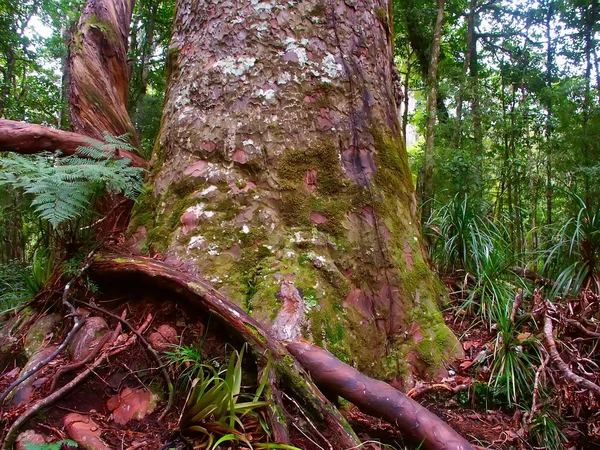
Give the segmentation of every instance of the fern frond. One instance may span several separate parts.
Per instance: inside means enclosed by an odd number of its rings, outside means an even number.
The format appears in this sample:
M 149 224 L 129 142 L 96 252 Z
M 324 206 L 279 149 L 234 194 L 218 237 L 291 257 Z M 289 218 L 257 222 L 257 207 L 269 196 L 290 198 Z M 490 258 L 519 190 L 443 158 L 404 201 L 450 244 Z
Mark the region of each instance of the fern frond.
M 115 137 L 105 134 L 106 143 L 98 144 L 90 140 L 90 146 L 80 147 L 77 154 L 59 158 L 52 154 L 46 152 L 30 156 L 14 154 L 0 157 L 0 185 L 7 185 L 21 190 L 32 197 L 31 206 L 39 217 L 47 221 L 55 228 L 66 222 L 82 216 L 88 210 L 92 197 L 105 190 L 121 193 L 130 198 L 135 198 L 141 192 L 143 169 L 129 166 L 130 160 L 116 160 L 111 158 L 115 149 L 135 150 L 126 140 L 126 136 Z

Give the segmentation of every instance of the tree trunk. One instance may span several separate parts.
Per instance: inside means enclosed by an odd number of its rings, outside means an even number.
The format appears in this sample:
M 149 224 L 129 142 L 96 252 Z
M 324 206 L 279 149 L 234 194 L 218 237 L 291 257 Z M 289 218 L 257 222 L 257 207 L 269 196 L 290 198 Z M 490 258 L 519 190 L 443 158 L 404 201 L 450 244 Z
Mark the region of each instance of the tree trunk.
M 545 193 L 546 201 L 546 224 L 551 226 L 552 222 L 552 151 L 553 147 L 552 138 L 552 97 L 550 91 L 547 96 L 546 107 L 546 189 Z M 551 21 L 554 9 L 554 0 L 550 0 L 547 9 L 545 28 L 546 28 L 547 51 L 546 54 L 547 58 L 546 65 L 546 86 L 549 91 L 552 87 L 553 71 L 553 55 Z
M 87 3 L 82 14 L 70 49 L 69 62 L 70 89 L 69 98 L 73 131 L 101 140 L 105 131 L 115 136 L 129 133 L 132 145 L 139 147 L 138 140 L 127 110 L 128 86 L 127 51 L 127 42 L 133 5 L 133 0 L 95 0 Z
M 280 291 L 283 280 L 293 284 L 304 304 L 299 317 L 286 332 L 305 336 L 366 373 L 387 379 L 408 379 L 410 374 L 443 374 L 442 361 L 461 355 L 462 349 L 443 322 L 438 304 L 445 291 L 428 267 L 422 247 L 416 203 L 392 89 L 392 53 L 387 31 L 387 2 L 382 0 L 355 3 L 306 1 L 292 7 L 285 3 L 216 3 L 179 0 L 168 62 L 170 75 L 161 131 L 155 148 L 149 186 L 134 215 L 132 230 L 141 250 L 199 273 L 265 324 L 273 320 L 282 303 Z
M 428 220 L 431 213 L 434 192 L 433 188 L 434 138 L 436 119 L 437 91 L 438 86 L 437 73 L 439 60 L 441 36 L 442 36 L 442 26 L 444 19 L 444 0 L 437 0 L 437 17 L 433 35 L 431 50 L 431 59 L 427 79 L 427 119 L 426 130 L 425 159 L 423 171 L 422 192 L 421 198 L 422 204 L 422 220 L 424 224 Z

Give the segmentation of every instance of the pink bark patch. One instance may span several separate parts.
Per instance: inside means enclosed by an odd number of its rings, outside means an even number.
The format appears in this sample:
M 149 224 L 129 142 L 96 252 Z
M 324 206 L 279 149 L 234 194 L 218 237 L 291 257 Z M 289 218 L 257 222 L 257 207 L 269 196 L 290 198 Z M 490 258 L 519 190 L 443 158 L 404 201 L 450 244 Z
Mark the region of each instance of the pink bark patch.
M 289 51 L 284 54 L 283 59 L 284 62 L 291 62 L 298 63 L 299 61 L 298 55 L 293 51 Z
M 107 403 L 107 408 L 113 411 L 113 419 L 116 424 L 124 425 L 134 419 L 141 420 L 155 409 L 156 403 L 151 392 L 140 389 L 133 389 L 126 387 L 117 395 L 110 397 Z
M 193 177 L 197 177 L 201 176 L 206 172 L 208 165 L 207 161 L 201 160 L 187 167 L 184 171 L 184 175 L 188 175 Z
M 367 297 L 362 289 L 358 288 L 353 288 L 346 297 L 344 301 L 344 305 L 350 305 L 357 309 L 361 313 L 365 319 L 370 319 L 372 316 L 372 303 Z
M 246 163 L 248 159 L 246 154 L 243 150 L 238 148 L 233 154 L 232 159 L 233 161 L 241 164 L 245 164 Z
M 312 193 L 316 188 L 317 186 L 317 170 L 313 168 L 305 172 L 304 177 L 304 183 L 307 190 Z
M 183 233 L 187 235 L 188 233 L 192 231 L 196 228 L 198 223 L 198 219 L 195 213 L 187 211 L 180 217 L 180 221 L 183 227 L 182 226 Z
M 376 170 L 372 152 L 366 148 L 358 149 L 352 146 L 342 152 L 342 161 L 343 167 L 347 175 L 360 186 L 368 186 L 369 182 Z
M 413 264 L 413 258 L 412 249 L 408 241 L 408 239 L 405 239 L 404 246 L 404 260 L 407 266 L 407 270 L 412 270 Z
M 316 119 L 316 124 L 318 129 L 323 130 L 331 129 L 334 126 L 331 118 L 329 109 L 325 108 L 321 108 L 319 114 Z
M 210 141 L 205 141 L 199 144 L 199 149 L 205 151 L 209 152 L 213 152 L 215 150 L 216 146 L 216 145 L 214 142 Z
M 327 218 L 326 216 L 318 212 L 314 211 L 310 213 L 310 219 L 313 223 L 317 224 L 321 224 L 326 223 L 328 219 Z
M 410 329 L 409 333 L 412 337 L 413 342 L 416 344 L 423 340 L 423 334 L 421 328 L 419 324 L 415 322 L 413 322 Z

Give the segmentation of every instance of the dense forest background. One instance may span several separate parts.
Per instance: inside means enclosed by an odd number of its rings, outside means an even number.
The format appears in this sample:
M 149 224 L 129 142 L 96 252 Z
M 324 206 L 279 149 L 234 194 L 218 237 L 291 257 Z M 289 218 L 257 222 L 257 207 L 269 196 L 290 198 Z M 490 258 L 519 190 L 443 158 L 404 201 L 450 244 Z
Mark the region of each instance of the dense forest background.
M 452 319 L 468 323 L 462 330 L 467 337 L 472 326 L 482 330 L 488 338 L 467 339 L 478 352 L 467 351 L 478 381 L 462 402 L 473 404 L 477 401 L 524 415 L 525 438 L 533 445 L 556 448 L 584 433 L 592 440 L 599 436 L 597 408 L 584 402 L 587 395 L 566 390 L 544 369 L 555 357 L 541 343 L 545 340 L 535 309 L 553 310 L 554 327 L 565 333 L 560 353 L 572 370 L 597 382 L 598 298 L 600 291 L 600 122 L 599 3 L 595 0 L 551 0 L 533 1 L 465 0 L 429 1 L 395 0 L 389 29 L 394 45 L 399 80 L 404 94 L 399 115 L 421 207 L 423 232 L 430 261 L 453 292 Z M 37 294 L 61 262 L 63 271 L 74 270 L 87 254 L 92 239 L 90 228 L 100 217 L 80 205 L 101 194 L 96 185 L 78 205 L 63 204 L 65 215 L 51 215 L 39 200 L 34 186 L 40 171 L 52 169 L 36 157 L 0 156 L 0 315 L 14 310 Z M 68 44 L 76 39 L 75 26 L 84 2 L 64 0 L 0 0 L 0 117 L 69 129 L 66 93 Z M 140 0 L 135 6 L 129 42 L 130 95 L 129 110 L 147 159 L 151 154 L 162 112 L 174 2 L 170 0 Z M 134 196 L 136 174 L 126 173 L 127 183 L 114 186 Z M 551 305 L 535 303 L 541 297 L 551 299 Z M 55 253 L 58 247 L 70 249 L 65 256 Z M 569 324 L 579 330 L 582 334 L 568 334 Z M 29 184 L 15 176 L 28 172 Z M 565 420 L 578 423 L 569 432 Z

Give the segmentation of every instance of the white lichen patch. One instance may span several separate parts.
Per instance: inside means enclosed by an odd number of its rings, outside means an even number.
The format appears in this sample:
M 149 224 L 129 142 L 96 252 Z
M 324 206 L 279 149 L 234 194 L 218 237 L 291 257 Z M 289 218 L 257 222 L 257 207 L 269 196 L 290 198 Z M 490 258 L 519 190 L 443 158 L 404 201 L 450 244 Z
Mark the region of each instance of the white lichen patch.
M 200 197 L 205 197 L 207 196 L 218 189 L 216 186 L 212 185 L 200 192 Z
M 343 73 L 343 68 L 341 64 L 336 61 L 335 57 L 331 54 L 327 54 L 323 59 L 321 63 L 321 70 L 331 78 L 333 79 L 338 77 Z
M 216 212 L 204 209 L 206 205 L 203 203 L 199 203 L 199 204 L 189 207 L 186 211 L 186 213 L 192 213 L 197 219 L 204 218 L 210 218 L 214 216 Z
M 205 240 L 204 236 L 200 235 L 196 235 L 198 236 L 192 236 L 189 243 L 187 247 L 188 251 L 196 248 L 200 248 L 205 241 Z
M 242 227 L 242 233 L 247 234 L 248 234 L 250 230 L 248 226 L 249 225 L 244 224 Z
M 262 90 L 264 89 L 259 89 L 254 92 L 254 96 L 257 97 L 262 97 L 266 100 L 270 100 L 275 97 L 276 93 L 276 91 L 272 89 Z
M 286 84 L 291 80 L 291 76 L 289 72 L 283 72 L 280 76 L 277 82 L 278 85 L 282 85 Z
M 308 58 L 306 50 L 304 47 L 300 46 L 294 38 L 288 37 L 284 43 L 286 46 L 286 52 L 294 52 L 297 56 L 299 65 L 302 67 L 308 62 Z M 305 42 L 308 43 L 308 41 Z
M 208 247 L 207 253 L 211 256 L 215 256 L 220 254 L 218 250 L 218 245 L 214 243 L 211 243 Z
M 240 77 L 253 67 L 256 62 L 256 58 L 243 56 L 238 58 L 229 57 L 217 62 L 214 66 L 220 68 L 223 73 Z

